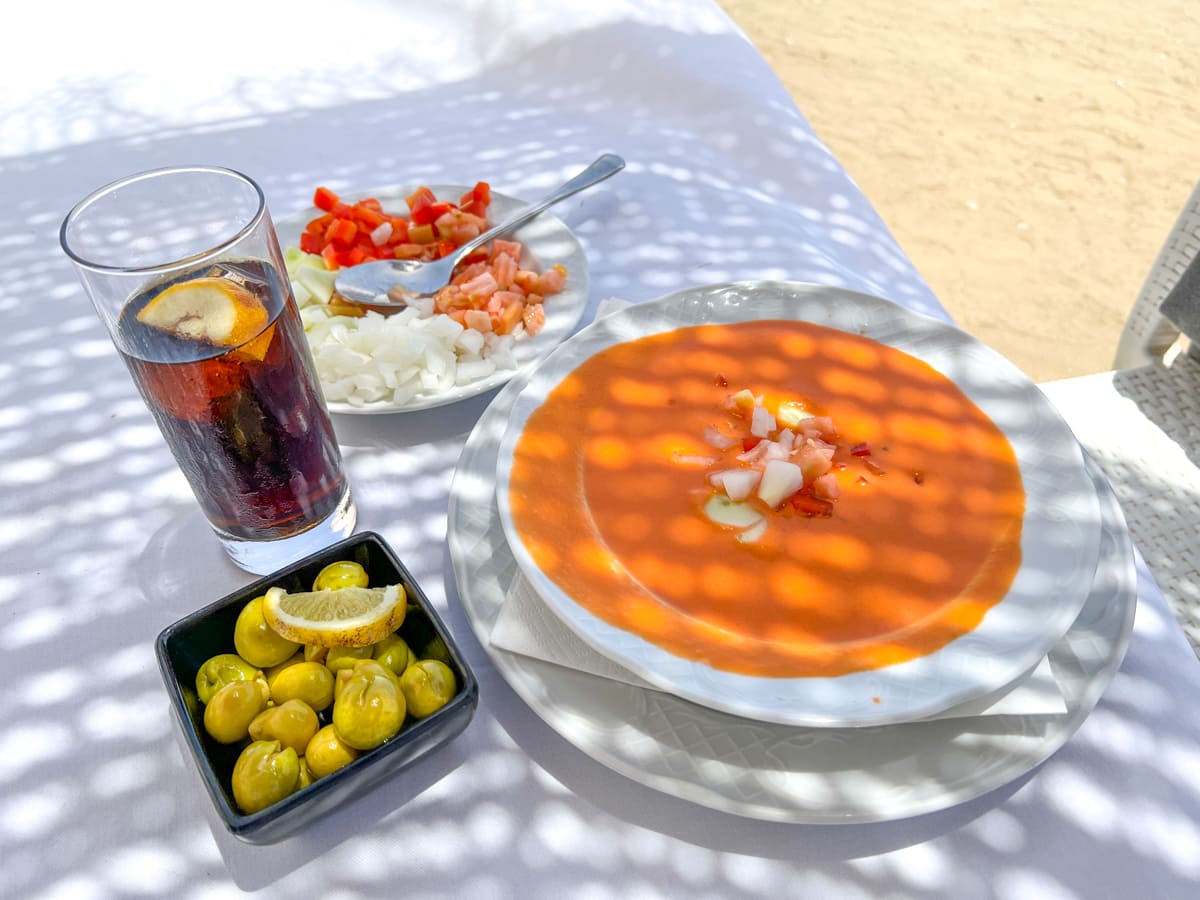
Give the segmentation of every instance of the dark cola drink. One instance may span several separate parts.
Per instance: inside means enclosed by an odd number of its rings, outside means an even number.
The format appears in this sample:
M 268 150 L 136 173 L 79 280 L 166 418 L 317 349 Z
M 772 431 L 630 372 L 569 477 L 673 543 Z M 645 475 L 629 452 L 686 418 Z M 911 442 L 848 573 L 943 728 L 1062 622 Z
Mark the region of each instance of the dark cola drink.
M 249 260 L 210 265 L 149 288 L 130 299 L 120 315 L 115 343 L 212 526 L 233 540 L 276 540 L 298 534 L 327 518 L 348 496 L 339 451 L 313 370 L 303 329 L 286 284 L 268 262 Z

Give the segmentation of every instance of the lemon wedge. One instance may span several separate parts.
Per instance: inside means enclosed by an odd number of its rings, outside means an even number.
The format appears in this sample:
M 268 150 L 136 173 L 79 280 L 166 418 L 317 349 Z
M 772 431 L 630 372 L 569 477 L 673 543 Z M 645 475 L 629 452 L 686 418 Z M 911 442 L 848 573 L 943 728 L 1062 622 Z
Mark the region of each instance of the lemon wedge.
M 268 590 L 263 601 L 263 615 L 267 624 L 280 635 L 295 642 L 326 647 L 366 647 L 379 641 L 399 628 L 406 614 L 406 592 L 401 585 L 373 588 L 349 587 L 311 592 L 288 593 L 281 588 L 273 587 Z
M 268 322 L 267 310 L 259 298 L 233 281 L 210 275 L 171 285 L 155 297 L 137 314 L 137 319 L 144 324 L 183 339 L 207 342 L 214 345 L 231 347 L 243 344 L 260 333 Z

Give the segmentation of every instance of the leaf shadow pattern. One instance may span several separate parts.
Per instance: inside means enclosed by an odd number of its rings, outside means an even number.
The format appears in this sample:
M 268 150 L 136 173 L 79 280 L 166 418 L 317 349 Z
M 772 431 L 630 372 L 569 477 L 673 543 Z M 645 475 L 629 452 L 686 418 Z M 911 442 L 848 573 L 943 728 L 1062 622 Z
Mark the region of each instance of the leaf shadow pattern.
M 200 781 L 180 758 L 152 654 L 153 636 L 177 616 L 248 581 L 210 542 L 186 486 L 56 245 L 57 225 L 71 204 L 98 185 L 135 170 L 198 160 L 240 169 L 260 181 L 275 212 L 304 208 L 316 183 L 342 189 L 427 180 L 460 182 L 486 177 L 507 194 L 534 197 L 605 148 L 627 157 L 628 171 L 560 212 L 588 251 L 596 304 L 608 294 L 639 301 L 696 283 L 763 278 L 809 280 L 876 293 L 937 316 L 945 314 L 885 227 L 749 46 L 722 36 L 637 24 L 589 28 L 551 44 L 514 47 L 451 85 L 428 85 L 356 101 L 309 80 L 239 82 L 244 118 L 162 128 L 101 82 L 45 97 L 36 123 L 96 124 L 94 138 L 0 158 L 0 236 L 7 260 L 0 287 L 0 542 L 6 563 L 0 582 L 0 842 L 6 891 L 105 897 L 268 889 L 274 898 L 377 892 L 403 884 L 407 894 L 471 897 L 673 896 L 686 887 L 710 896 L 1023 896 L 1034 892 L 1083 897 L 1098 883 L 1118 893 L 1181 897 L 1195 882 L 1198 809 L 1194 723 L 1198 677 L 1186 671 L 1170 684 L 1150 662 L 1162 637 L 1148 620 L 1101 716 L 1029 782 L 986 802 L 907 828 L 902 824 L 861 833 L 792 828 L 743 820 L 646 793 L 580 756 L 518 704 L 477 645 L 468 652 L 481 680 L 482 710 L 448 756 L 423 771 L 415 784 L 391 784 L 323 828 L 263 852 L 213 834 Z M 399 422 L 357 423 L 346 455 L 363 527 L 383 533 L 462 635 L 469 629 L 442 587 L 447 490 L 469 417 L 411 444 Z M 1153 729 L 1144 704 L 1177 691 L 1192 714 L 1167 729 Z M 1121 772 L 1123 783 L 1087 781 L 1084 771 Z M 297 92 L 317 97 L 310 109 L 285 111 Z M 485 135 L 463 124 L 488 121 Z

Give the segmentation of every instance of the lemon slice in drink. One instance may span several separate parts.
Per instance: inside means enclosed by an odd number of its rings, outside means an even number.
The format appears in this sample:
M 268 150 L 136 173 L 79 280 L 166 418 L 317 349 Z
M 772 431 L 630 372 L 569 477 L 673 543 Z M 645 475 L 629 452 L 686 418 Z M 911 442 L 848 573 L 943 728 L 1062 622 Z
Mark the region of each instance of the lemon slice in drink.
M 206 342 L 213 345 L 231 347 L 241 345 L 261 332 L 268 321 L 268 312 L 258 297 L 234 282 L 220 277 L 202 277 L 172 285 L 153 298 L 137 315 L 137 319 L 144 324 L 183 339 Z
M 312 592 L 288 593 L 281 588 L 273 587 L 267 591 L 263 603 L 263 615 L 267 624 L 280 635 L 295 642 L 327 647 L 364 647 L 376 643 L 400 627 L 406 614 L 406 592 L 400 584 L 386 587 L 372 588 L 350 587 Z

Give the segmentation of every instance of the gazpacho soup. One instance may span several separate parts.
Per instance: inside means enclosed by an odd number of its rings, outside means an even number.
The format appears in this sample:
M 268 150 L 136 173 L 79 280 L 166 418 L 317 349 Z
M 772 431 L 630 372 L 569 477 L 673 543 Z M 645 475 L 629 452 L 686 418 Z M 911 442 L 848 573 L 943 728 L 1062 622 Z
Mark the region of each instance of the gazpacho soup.
M 725 671 L 763 677 L 830 677 L 887 666 L 931 653 L 977 627 L 988 610 L 1004 598 L 1018 569 L 1025 496 L 1016 457 L 1006 436 L 955 384 L 920 359 L 867 338 L 804 322 L 764 320 L 736 324 L 688 327 L 623 343 L 594 354 L 568 375 L 530 416 L 514 449 L 509 496 L 514 527 L 539 568 L 575 601 L 603 620 L 677 655 Z

